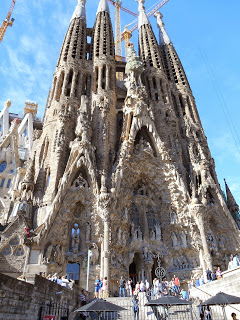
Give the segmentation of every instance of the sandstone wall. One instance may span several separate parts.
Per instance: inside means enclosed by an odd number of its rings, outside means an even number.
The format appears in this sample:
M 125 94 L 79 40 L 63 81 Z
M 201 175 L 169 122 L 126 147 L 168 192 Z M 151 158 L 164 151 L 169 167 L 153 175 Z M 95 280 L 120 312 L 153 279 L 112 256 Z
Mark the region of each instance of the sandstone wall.
M 69 319 L 74 319 L 76 315 L 72 311 L 81 305 L 79 300 L 80 288 L 76 286 L 72 290 L 62 287 L 56 283 L 50 281 L 37 275 L 36 275 L 34 284 L 27 283 L 5 275 L 0 274 L 0 320 L 38 320 L 42 320 L 41 313 L 41 306 L 46 304 L 53 303 L 64 306 L 69 305 Z M 60 320 L 61 318 L 56 317 L 56 320 Z M 63 292 L 59 294 L 55 294 L 58 292 Z

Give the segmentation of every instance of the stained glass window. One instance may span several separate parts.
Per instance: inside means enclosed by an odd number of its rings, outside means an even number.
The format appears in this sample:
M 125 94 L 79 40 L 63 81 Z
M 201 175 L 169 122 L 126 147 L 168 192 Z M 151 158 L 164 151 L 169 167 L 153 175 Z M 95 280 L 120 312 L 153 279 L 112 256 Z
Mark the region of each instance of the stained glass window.
M 10 246 L 6 246 L 2 251 L 1 253 L 4 255 L 10 255 L 11 254 L 11 250 Z
M 9 179 L 7 183 L 7 188 L 10 188 L 11 183 L 11 179 Z
M 1 162 L 0 167 L 0 172 L 4 172 L 7 166 L 7 165 L 6 161 L 2 161 L 4 162 Z
M 1 182 L 1 183 L 0 187 L 3 188 L 5 181 L 4 177 Z
M 137 207 L 135 203 L 132 203 L 131 206 L 131 219 L 133 222 L 135 226 L 141 225 L 140 224 L 139 217 L 139 213 Z
M 11 240 L 9 243 L 11 245 L 18 245 L 19 244 L 19 240 L 17 236 L 12 239 Z
M 17 248 L 14 253 L 15 256 L 20 256 L 24 255 L 24 251 L 22 247 L 21 246 L 17 247 Z

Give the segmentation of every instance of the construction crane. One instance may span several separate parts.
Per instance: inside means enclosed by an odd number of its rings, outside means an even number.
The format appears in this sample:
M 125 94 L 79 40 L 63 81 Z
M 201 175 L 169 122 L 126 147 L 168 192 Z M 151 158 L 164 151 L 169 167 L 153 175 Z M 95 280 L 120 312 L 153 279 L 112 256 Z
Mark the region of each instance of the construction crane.
M 0 28 L 0 43 L 3 39 L 4 35 L 6 31 L 9 26 L 12 27 L 14 21 L 13 17 L 10 22 L 10 20 L 14 6 L 15 6 L 16 0 L 12 0 L 12 2 L 8 13 L 6 18 L 2 23 L 1 27 Z
M 115 8 L 115 37 L 116 41 L 115 42 L 115 46 L 116 60 L 121 60 L 122 58 L 121 36 L 121 27 L 120 10 L 124 10 L 123 11 L 132 15 L 136 17 L 138 17 L 138 13 L 135 13 L 123 7 L 122 8 L 122 4 L 121 0 L 108 0 Z
M 137 23 L 129 30 L 127 29 L 129 25 L 133 24 L 135 21 L 134 19 L 134 21 L 126 26 L 125 27 L 123 32 L 121 36 L 121 43 L 124 39 L 125 41 L 125 48 L 127 48 L 129 44 L 129 42 L 133 32 L 134 31 L 138 28 L 138 23 Z M 147 14 L 148 18 L 150 17 L 164 5 L 170 0 L 163 0 L 158 4 L 150 11 Z

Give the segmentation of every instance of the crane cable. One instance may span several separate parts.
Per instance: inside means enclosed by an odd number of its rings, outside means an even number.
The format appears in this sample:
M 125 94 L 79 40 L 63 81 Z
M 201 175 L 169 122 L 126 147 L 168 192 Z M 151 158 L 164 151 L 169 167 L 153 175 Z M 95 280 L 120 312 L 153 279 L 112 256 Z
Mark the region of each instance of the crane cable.
M 233 121 L 228 107 L 224 97 L 221 91 L 217 80 L 215 76 L 215 74 L 211 65 L 209 62 L 208 57 L 205 51 L 201 48 L 200 47 L 200 51 L 204 62 L 208 72 L 210 79 L 211 80 L 215 90 L 222 109 L 225 117 L 227 121 L 230 131 L 236 145 L 238 151 L 240 154 L 240 138 Z

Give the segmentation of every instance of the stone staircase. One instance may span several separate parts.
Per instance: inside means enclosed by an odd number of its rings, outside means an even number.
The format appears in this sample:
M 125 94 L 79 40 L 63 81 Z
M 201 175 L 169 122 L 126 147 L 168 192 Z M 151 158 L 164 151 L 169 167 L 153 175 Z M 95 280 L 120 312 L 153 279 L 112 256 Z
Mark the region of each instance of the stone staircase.
M 103 314 L 101 319 L 111 320 L 115 320 L 119 319 L 124 320 L 133 320 L 134 318 L 132 307 L 132 298 L 130 297 L 121 298 L 117 297 L 111 297 L 106 300 L 110 302 L 124 308 L 126 310 L 112 313 L 107 313 Z M 165 311 L 163 307 L 149 307 L 144 305 L 148 302 L 148 299 L 144 293 L 139 293 L 139 320 L 162 320 L 169 319 L 165 315 Z M 184 306 L 182 307 L 171 307 L 169 311 L 170 319 L 173 320 L 199 320 L 198 312 L 197 308 L 193 308 L 192 319 L 189 310 L 189 306 Z M 90 313 L 90 319 L 98 319 L 97 314 Z

